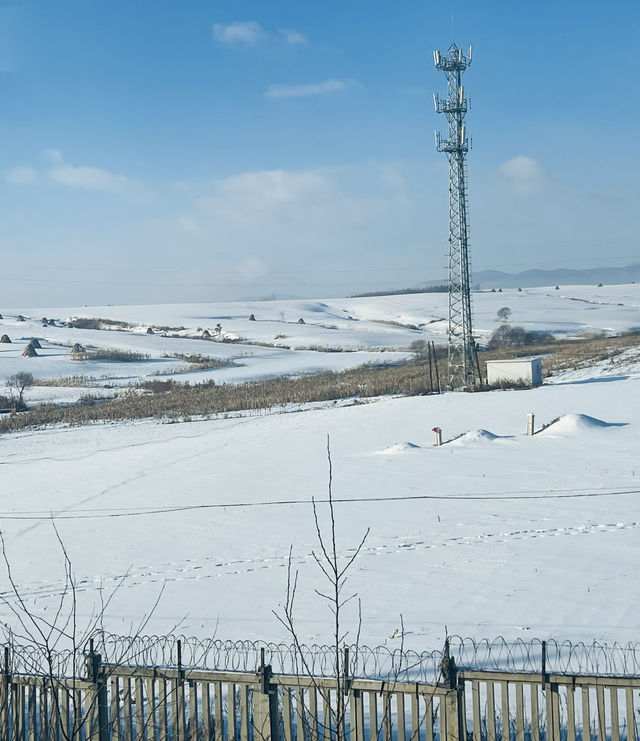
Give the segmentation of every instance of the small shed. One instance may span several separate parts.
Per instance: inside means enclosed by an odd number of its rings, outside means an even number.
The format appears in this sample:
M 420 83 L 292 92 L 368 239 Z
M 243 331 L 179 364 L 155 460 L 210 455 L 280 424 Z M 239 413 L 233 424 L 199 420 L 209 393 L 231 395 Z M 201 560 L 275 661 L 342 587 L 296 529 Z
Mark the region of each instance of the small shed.
M 532 358 L 521 358 L 494 360 L 488 360 L 486 364 L 487 368 L 487 383 L 490 385 L 499 384 L 505 382 L 517 382 L 522 381 L 533 386 L 538 386 L 542 385 L 542 363 L 539 357 Z

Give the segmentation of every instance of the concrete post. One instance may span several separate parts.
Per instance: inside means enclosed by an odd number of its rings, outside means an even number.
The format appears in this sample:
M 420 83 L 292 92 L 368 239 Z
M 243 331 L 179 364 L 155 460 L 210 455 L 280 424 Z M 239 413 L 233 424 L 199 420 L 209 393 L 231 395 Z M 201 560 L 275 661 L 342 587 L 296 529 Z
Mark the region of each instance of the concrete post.
M 534 414 L 530 412 L 527 416 L 527 436 L 533 436 L 534 434 Z

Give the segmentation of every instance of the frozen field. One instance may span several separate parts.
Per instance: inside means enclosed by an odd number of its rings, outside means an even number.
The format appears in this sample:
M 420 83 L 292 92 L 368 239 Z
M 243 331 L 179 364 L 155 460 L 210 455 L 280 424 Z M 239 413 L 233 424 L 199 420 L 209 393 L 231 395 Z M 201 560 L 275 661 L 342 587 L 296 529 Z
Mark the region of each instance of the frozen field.
M 633 349 L 615 361 L 558 376 L 538 390 L 381 399 L 362 404 L 325 404 L 305 411 L 175 424 L 149 422 L 17 433 L 0 437 L 0 521 L 16 576 L 34 611 L 53 610 L 64 572 L 49 517 L 52 513 L 75 566 L 82 615 L 87 617 L 105 592 L 126 576 L 105 620 L 107 629 L 126 633 L 164 590 L 147 630 L 229 638 L 287 639 L 273 613 L 284 602 L 289 546 L 300 577 L 297 614 L 301 637 L 308 641 L 329 639 L 330 615 L 313 591 L 322 585 L 310 551 L 317 547 L 310 499 L 327 497 L 326 435 L 331 437 L 335 495 L 337 503 L 339 551 L 346 559 L 368 526 L 371 532 L 351 571 L 350 588 L 361 596 L 365 643 L 396 645 L 401 613 L 406 630 L 405 645 L 417 648 L 439 647 L 445 630 L 481 638 L 493 636 L 636 640 L 640 586 L 635 573 L 640 550 L 640 365 Z M 371 299 L 164 307 L 116 307 L 3 311 L 0 332 L 23 337 L 15 346 L 0 345 L 0 378 L 26 368 L 38 376 L 109 375 L 109 368 L 80 372 L 59 345 L 51 344 L 39 358 L 19 358 L 24 338 L 46 334 L 47 341 L 130 348 L 150 354 L 150 359 L 127 371 L 132 378 L 146 375 L 149 363 L 175 365 L 164 352 L 198 352 L 236 360 L 246 365 L 211 370 L 225 380 L 310 369 L 380 358 L 380 347 L 394 358 L 415 338 L 442 335 L 445 295 L 426 295 Z M 640 327 L 640 286 L 538 290 L 475 295 L 476 323 L 485 337 L 495 328 L 495 313 L 503 305 L 513 309 L 511 323 L 561 334 L 623 330 Z M 227 332 L 261 342 L 280 334 L 291 335 L 290 345 L 310 347 L 330 334 L 337 346 L 362 348 L 358 353 L 298 351 L 143 334 L 150 325 L 185 326 L 187 334 L 220 322 Z M 138 324 L 138 333 L 40 328 L 38 321 L 15 323 L 17 312 L 29 317 L 101 316 Z M 536 427 L 558 420 L 531 438 L 524 435 L 528 412 L 536 413 Z M 432 427 L 441 426 L 446 444 L 436 449 Z M 426 327 L 428 333 L 378 322 L 384 320 Z M 0 617 L 11 620 L 4 605 Z

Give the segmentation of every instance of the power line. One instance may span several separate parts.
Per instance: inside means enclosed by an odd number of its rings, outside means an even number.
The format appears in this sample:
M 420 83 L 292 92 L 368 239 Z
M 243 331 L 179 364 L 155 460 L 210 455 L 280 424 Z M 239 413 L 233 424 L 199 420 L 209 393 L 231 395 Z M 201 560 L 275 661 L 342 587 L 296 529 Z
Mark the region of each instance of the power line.
M 508 501 L 561 499 L 607 497 L 634 494 L 640 494 L 640 488 L 624 488 L 615 490 L 582 490 L 578 489 L 552 490 L 536 490 L 511 494 L 504 494 L 497 492 L 491 492 L 479 494 L 428 494 L 396 496 L 332 498 L 335 504 L 348 503 L 369 503 L 430 500 L 455 501 Z M 26 512 L 0 513 L 0 520 L 67 520 L 100 519 L 131 517 L 173 513 L 198 510 L 310 505 L 314 500 L 308 499 L 291 499 L 250 502 L 236 502 L 187 505 L 140 509 L 109 511 L 104 509 L 79 511 L 75 513 L 56 515 L 54 511 L 47 514 L 33 514 Z M 328 503 L 327 499 L 319 499 L 314 501 L 319 505 Z

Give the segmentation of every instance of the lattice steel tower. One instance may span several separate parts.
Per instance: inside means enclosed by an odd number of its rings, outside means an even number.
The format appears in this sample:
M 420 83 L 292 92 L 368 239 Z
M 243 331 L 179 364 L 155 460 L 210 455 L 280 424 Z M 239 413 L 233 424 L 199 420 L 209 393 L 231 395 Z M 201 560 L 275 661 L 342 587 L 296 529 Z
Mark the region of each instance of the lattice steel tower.
M 468 107 L 461 81 L 462 74 L 471 63 L 471 46 L 466 57 L 454 42 L 444 55 L 434 50 L 434 60 L 436 68 L 444 72 L 447 80 L 447 98 L 442 100 L 434 94 L 434 101 L 436 112 L 445 114 L 448 122 L 448 136 L 445 140 L 436 131 L 436 149 L 446 153 L 449 161 L 449 259 L 448 356 L 448 385 L 451 389 L 471 387 L 476 383 L 475 361 L 476 357 L 476 348 L 472 332 L 472 322 L 468 241 L 466 156 L 470 145 L 464 122 Z

